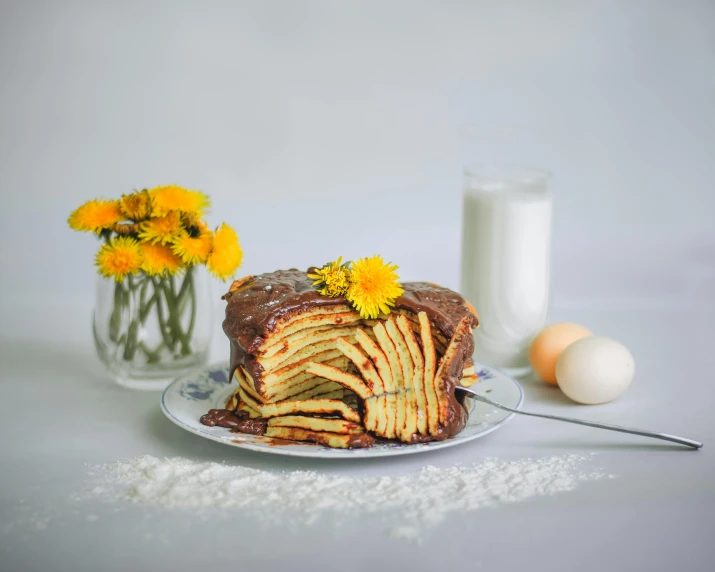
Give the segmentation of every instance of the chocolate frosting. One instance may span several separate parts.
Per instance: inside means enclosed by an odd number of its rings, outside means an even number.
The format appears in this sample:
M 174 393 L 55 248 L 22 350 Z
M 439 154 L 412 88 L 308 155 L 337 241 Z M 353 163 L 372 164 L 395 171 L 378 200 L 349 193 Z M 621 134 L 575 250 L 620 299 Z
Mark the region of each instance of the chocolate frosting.
M 242 411 L 233 411 L 225 409 L 212 409 L 200 418 L 200 422 L 209 427 L 218 426 L 231 429 L 231 432 L 238 433 L 245 433 L 257 435 L 264 435 L 267 425 L 267 419 L 249 419 L 248 414 Z
M 343 296 L 330 298 L 319 294 L 312 284 L 313 280 L 307 276 L 307 272 L 291 269 L 254 276 L 235 282 L 225 297 L 227 304 L 223 330 L 231 341 L 231 375 L 240 364 L 246 367 L 255 379 L 260 377 L 261 369 L 251 358 L 282 318 L 303 312 L 315 307 L 351 306 Z M 407 282 L 402 284 L 405 293 L 395 300 L 395 308 L 417 314 L 424 310 L 433 325 L 448 339 L 452 336 L 459 321 L 464 317 L 469 317 L 474 328 L 478 325 L 478 319 L 467 307 L 464 299 L 456 292 L 432 283 L 422 282 Z M 473 349 L 469 347 L 469 356 Z

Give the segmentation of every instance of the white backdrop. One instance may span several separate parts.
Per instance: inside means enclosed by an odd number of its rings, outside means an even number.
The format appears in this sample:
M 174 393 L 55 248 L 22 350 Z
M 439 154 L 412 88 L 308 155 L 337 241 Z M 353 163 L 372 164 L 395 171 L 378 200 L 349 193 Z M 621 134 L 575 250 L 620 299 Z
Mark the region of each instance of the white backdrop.
M 0 570 L 17 571 L 110 571 L 207 569 L 290 570 L 426 570 L 634 571 L 705 570 L 715 561 L 714 419 L 715 311 L 715 0 L 351 2 L 265 1 L 0 0 L 0 435 Z M 234 450 L 189 435 L 162 417 L 156 392 L 131 392 L 111 383 L 92 346 L 90 319 L 94 298 L 94 238 L 68 229 L 68 213 L 87 199 L 170 182 L 204 190 L 213 197 L 212 224 L 225 220 L 237 228 L 245 251 L 244 274 L 379 253 L 399 264 L 403 279 L 428 279 L 458 287 L 462 163 L 498 159 L 546 168 L 554 173 L 553 320 L 572 320 L 624 343 L 633 353 L 638 374 L 627 394 L 604 406 L 578 406 L 543 382 L 523 381 L 527 410 L 663 431 L 705 441 L 704 451 L 690 453 L 635 437 L 521 417 L 474 445 L 371 463 L 315 463 Z M 376 514 L 321 521 L 296 532 L 282 526 L 264 530 L 242 510 L 200 514 L 78 499 L 76 494 L 91 484 L 89 466 L 145 455 L 225 462 L 265 470 L 302 469 L 353 476 L 414 475 L 425 463 L 446 468 L 490 459 L 561 458 L 575 452 L 614 477 L 569 492 L 471 514 L 456 510 L 420 547 L 384 535 Z M 216 314 L 211 360 L 226 360 L 228 347 Z M 213 283 L 217 310 L 226 284 Z
M 208 192 L 213 200 L 210 223 L 229 222 L 238 230 L 246 254 L 243 274 L 379 253 L 399 264 L 403 279 L 423 278 L 458 287 L 461 167 L 465 161 L 501 159 L 547 168 L 554 173 L 555 207 L 553 305 L 566 307 L 588 301 L 606 306 L 667 304 L 678 297 L 712 305 L 715 282 L 715 7 L 714 1 L 304 2 L 169 1 L 113 2 L 48 1 L 0 2 L 0 219 L 3 278 L 0 284 L 3 311 L 60 303 L 88 313 L 93 303 L 95 240 L 67 229 L 66 217 L 79 203 L 96 196 L 115 197 L 134 188 L 173 182 Z M 217 297 L 226 286 L 215 284 Z

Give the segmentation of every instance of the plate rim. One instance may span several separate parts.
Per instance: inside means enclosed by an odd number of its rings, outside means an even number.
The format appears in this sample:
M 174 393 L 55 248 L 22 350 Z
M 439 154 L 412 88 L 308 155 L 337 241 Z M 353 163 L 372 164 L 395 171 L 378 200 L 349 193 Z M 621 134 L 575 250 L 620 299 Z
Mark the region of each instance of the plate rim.
M 165 416 L 176 425 L 190 433 L 231 447 L 249 450 L 260 453 L 287 456 L 328 460 L 347 459 L 372 459 L 380 457 L 387 457 L 430 452 L 473 441 L 487 435 L 501 427 L 515 416 L 515 412 L 510 412 L 499 422 L 467 439 L 461 440 L 455 440 L 451 437 L 443 441 L 420 444 L 405 445 L 399 448 L 376 450 L 370 448 L 362 449 L 334 449 L 316 446 L 314 450 L 288 450 L 279 446 L 273 447 L 246 442 L 236 442 L 227 438 L 198 430 L 177 417 L 170 411 L 166 404 L 166 397 L 173 386 L 188 376 L 198 373 L 211 371 L 226 368 L 225 362 L 218 362 L 177 377 L 163 390 L 160 401 L 161 409 Z M 513 408 L 519 410 L 524 402 L 524 391 L 520 383 L 500 369 L 475 361 L 475 365 L 481 366 L 497 372 L 512 383 L 517 388 L 519 395 L 518 401 Z M 326 449 L 330 451 L 339 451 L 346 454 L 326 455 Z M 360 453 L 360 451 L 370 451 L 370 453 Z

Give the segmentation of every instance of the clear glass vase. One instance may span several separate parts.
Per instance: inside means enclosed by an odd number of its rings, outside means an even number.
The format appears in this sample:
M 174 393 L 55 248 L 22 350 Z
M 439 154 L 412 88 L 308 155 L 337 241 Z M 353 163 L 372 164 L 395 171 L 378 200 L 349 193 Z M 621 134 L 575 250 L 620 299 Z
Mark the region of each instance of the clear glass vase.
M 149 276 L 142 272 L 128 276 L 120 282 L 100 277 L 97 283 L 97 296 L 93 319 L 93 329 L 95 345 L 100 358 L 119 384 L 130 388 L 153 390 L 162 389 L 176 377 L 206 364 L 211 333 L 211 311 L 209 279 L 204 267 L 190 267 L 182 274 L 174 276 Z

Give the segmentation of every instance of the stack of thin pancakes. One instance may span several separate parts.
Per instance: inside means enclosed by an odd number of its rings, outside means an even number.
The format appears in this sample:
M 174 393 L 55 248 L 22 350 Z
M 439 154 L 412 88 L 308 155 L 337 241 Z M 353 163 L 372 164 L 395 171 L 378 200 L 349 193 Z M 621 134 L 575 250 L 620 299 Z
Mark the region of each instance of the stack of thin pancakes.
M 444 439 L 463 429 L 467 414 L 453 392 L 457 384 L 468 386 L 478 380 L 470 357 L 474 346 L 471 331 L 478 323 L 476 315 L 459 294 L 431 283 L 403 283 L 405 293 L 397 299 L 391 315 L 365 321 L 343 297 L 331 298 L 318 294 L 306 272 L 288 269 L 235 281 L 226 296 L 227 306 L 224 330 L 231 342 L 231 372 L 238 382 L 237 390 L 229 399 L 225 407 L 236 416 L 229 425 L 237 430 L 290 440 L 311 441 L 334 447 L 362 447 L 374 444 L 375 438 L 394 439 L 409 443 Z

